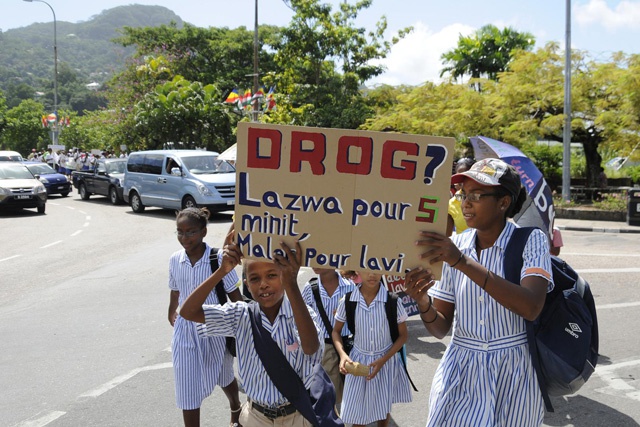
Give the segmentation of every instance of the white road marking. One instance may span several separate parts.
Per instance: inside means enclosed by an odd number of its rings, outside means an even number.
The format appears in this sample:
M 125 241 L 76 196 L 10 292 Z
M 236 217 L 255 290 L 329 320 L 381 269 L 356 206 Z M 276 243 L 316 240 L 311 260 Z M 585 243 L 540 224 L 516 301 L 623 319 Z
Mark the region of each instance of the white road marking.
M 91 216 L 86 216 L 86 221 L 90 221 L 91 220 Z
M 78 230 L 69 236 L 73 237 L 76 236 L 82 232 L 84 230 Z
M 168 369 L 173 366 L 171 362 L 166 362 L 168 363 L 163 363 L 134 369 L 127 373 L 119 376 L 96 388 L 88 392 L 82 394 L 78 397 L 83 397 L 94 398 L 99 396 L 121 384 L 141 372 L 164 369 Z
M 627 303 L 622 303 L 610 304 L 598 305 L 595 307 L 599 310 L 604 309 L 611 309 L 624 308 L 640 306 L 640 302 L 629 302 Z
M 41 246 L 40 249 L 44 249 L 55 245 L 64 242 L 61 240 L 54 242 L 47 245 Z
M 66 208 L 71 210 L 75 210 L 75 208 L 74 207 L 66 206 L 65 205 Z
M 80 213 L 86 215 L 87 215 L 87 213 L 81 210 L 79 210 Z
M 46 415 L 35 420 L 29 420 L 23 421 L 15 425 L 15 427 L 42 427 L 54 421 L 62 416 L 66 414 L 66 412 L 58 411 L 52 411 Z
M 83 227 L 88 227 L 90 223 L 89 222 L 85 222 L 83 225 Z
M 640 268 L 610 268 L 606 269 L 576 269 L 575 271 L 580 274 L 589 273 L 636 273 L 640 272 Z
M 3 259 L 0 259 L 0 263 L 1 262 L 13 259 L 22 256 L 20 255 L 13 255 L 15 256 L 11 256 Z
M 616 370 L 629 367 L 635 366 L 640 364 L 640 359 L 609 365 L 601 365 L 597 367 L 595 371 L 602 380 L 607 383 L 607 386 L 599 389 L 594 390 L 606 394 L 612 394 L 611 389 L 615 392 L 620 392 L 614 394 L 622 394 L 627 397 L 634 400 L 640 401 L 640 392 L 626 380 L 620 377 Z

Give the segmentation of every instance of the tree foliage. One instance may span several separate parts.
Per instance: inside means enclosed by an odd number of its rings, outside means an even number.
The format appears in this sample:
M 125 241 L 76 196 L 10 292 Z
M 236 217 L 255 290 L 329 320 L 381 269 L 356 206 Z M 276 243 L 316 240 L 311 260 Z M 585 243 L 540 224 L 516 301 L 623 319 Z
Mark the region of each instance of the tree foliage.
M 30 152 L 32 148 L 44 148 L 50 142 L 47 129 L 42 128 L 41 117 L 44 111 L 44 106 L 39 102 L 32 100 L 25 100 L 17 106 L 6 111 L 5 118 L 5 126 L 0 136 L 1 145 L 7 149 L 17 151 L 23 154 Z

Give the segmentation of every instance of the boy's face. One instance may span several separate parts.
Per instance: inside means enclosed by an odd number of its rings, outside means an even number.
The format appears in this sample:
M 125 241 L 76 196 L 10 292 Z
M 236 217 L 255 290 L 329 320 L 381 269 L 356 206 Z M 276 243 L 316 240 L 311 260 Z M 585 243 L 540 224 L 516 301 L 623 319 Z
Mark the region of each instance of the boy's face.
M 280 272 L 274 263 L 261 261 L 249 260 L 245 260 L 246 266 L 246 281 L 250 291 L 254 299 L 262 308 L 279 307 L 284 295 L 284 289 L 282 285 Z

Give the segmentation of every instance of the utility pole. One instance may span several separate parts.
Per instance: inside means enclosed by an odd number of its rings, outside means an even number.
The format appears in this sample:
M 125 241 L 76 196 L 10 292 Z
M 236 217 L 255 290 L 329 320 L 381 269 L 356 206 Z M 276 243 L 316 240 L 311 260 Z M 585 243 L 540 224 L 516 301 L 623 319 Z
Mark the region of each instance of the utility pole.
M 564 86 L 564 117 L 563 140 L 563 162 L 562 185 L 562 198 L 564 202 L 569 202 L 571 198 L 570 191 L 570 182 L 571 176 L 570 172 L 571 150 L 571 120 L 572 116 L 571 111 L 571 0 L 566 0 L 566 13 L 565 36 L 565 55 Z
M 256 96 L 259 90 L 259 49 L 258 26 L 258 0 L 255 0 L 255 12 L 254 35 L 253 45 L 254 51 L 254 56 L 253 83 L 253 100 L 252 121 L 257 122 L 259 114 L 259 98 Z

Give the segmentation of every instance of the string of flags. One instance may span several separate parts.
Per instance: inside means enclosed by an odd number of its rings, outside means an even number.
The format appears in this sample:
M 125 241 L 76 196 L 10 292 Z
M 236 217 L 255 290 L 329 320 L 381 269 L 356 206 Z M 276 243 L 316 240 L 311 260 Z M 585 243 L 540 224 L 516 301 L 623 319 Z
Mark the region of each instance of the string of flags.
M 271 111 L 276 109 L 276 102 L 274 96 L 275 87 L 273 85 L 265 95 L 265 88 L 261 85 L 258 90 L 254 95 L 250 89 L 246 89 L 241 95 L 237 88 L 235 88 L 230 92 L 224 102 L 230 104 L 235 104 L 235 109 L 240 110 L 252 110 L 254 101 L 258 100 L 259 109 L 263 111 Z
M 41 119 L 42 125 L 45 128 L 52 127 L 52 128 L 57 126 L 60 127 L 66 127 L 70 125 L 70 117 L 61 117 L 58 121 L 56 114 L 52 113 L 48 115 L 43 115 Z

